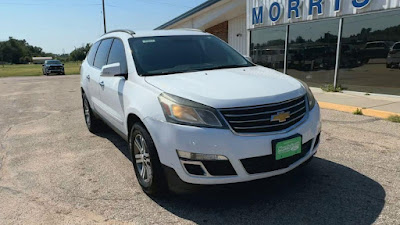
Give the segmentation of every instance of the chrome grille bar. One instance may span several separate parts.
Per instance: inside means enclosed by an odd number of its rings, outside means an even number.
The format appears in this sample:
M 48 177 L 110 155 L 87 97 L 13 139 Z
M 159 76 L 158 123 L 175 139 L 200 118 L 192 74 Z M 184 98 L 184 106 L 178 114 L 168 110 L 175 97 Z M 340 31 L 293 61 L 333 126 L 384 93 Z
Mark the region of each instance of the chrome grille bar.
M 249 116 L 253 116 L 266 114 L 270 114 L 279 112 L 288 110 L 289 109 L 293 108 L 300 105 L 304 103 L 304 100 L 296 104 L 289 107 L 284 108 L 282 109 L 271 111 L 257 113 L 245 114 L 225 114 L 226 117 L 234 117 Z
M 265 133 L 276 132 L 288 129 L 297 124 L 304 118 L 307 112 L 307 103 L 306 96 L 303 96 L 273 104 L 251 106 L 246 107 L 228 108 L 220 109 L 220 111 L 230 126 L 232 130 L 238 133 Z M 278 116 L 280 112 L 286 112 L 291 114 L 286 120 L 281 122 L 277 121 L 272 121 L 272 116 Z

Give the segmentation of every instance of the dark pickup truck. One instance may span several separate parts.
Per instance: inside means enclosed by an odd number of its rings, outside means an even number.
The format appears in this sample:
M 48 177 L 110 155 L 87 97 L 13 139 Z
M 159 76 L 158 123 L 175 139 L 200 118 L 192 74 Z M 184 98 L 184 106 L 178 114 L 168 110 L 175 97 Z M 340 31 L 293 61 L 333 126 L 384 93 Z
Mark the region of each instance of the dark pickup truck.
M 46 60 L 42 66 L 42 69 L 43 75 L 48 75 L 52 73 L 60 74 L 65 75 L 64 64 L 62 63 L 58 60 Z

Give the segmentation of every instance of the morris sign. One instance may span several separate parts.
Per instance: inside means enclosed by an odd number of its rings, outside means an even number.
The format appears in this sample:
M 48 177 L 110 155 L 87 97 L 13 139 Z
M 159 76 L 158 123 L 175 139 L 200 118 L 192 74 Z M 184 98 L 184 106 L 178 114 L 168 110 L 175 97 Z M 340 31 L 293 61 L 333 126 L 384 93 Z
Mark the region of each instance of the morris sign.
M 268 26 L 288 23 L 304 21 L 330 17 L 336 17 L 346 15 L 356 14 L 382 10 L 388 10 L 396 8 L 400 8 L 400 0 L 248 0 L 248 24 L 250 29 L 257 27 Z

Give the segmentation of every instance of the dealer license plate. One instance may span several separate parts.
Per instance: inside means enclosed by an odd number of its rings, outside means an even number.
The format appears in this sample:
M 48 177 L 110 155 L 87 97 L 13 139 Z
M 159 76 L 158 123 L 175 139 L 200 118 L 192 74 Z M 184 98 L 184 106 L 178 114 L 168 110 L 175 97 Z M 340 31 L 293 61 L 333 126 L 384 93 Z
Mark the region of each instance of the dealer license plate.
M 282 141 L 276 142 L 275 149 L 275 159 L 278 160 L 279 160 L 290 157 L 297 154 L 300 154 L 302 149 L 302 137 L 300 136 L 294 138 Z

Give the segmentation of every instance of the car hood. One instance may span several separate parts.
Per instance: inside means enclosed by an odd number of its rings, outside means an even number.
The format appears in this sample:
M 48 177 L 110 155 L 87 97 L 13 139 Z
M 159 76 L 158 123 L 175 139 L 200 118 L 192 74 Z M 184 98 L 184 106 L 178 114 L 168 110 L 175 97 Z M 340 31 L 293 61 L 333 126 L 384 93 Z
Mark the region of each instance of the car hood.
M 283 101 L 303 95 L 307 92 L 299 81 L 289 76 L 271 69 L 259 66 L 250 67 L 229 69 L 224 69 L 204 71 L 174 74 L 174 75 L 151 76 L 145 77 L 146 82 L 165 92 L 210 106 L 216 108 L 226 108 L 266 104 Z

